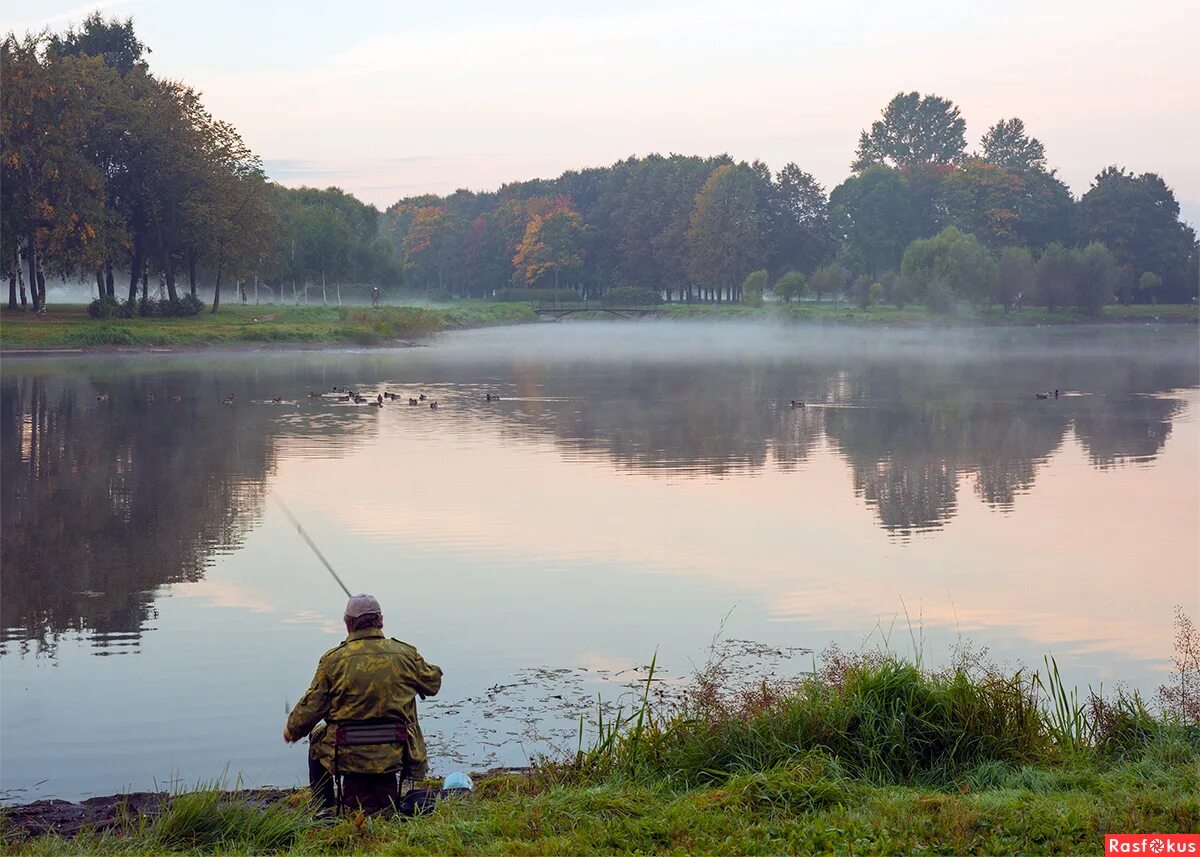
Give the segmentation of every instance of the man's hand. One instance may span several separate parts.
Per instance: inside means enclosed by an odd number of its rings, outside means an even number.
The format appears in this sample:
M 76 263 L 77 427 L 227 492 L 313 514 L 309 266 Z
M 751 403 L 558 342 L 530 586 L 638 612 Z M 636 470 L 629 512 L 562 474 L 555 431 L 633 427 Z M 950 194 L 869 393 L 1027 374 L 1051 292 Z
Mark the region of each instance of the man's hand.
M 283 732 L 283 740 L 287 743 L 293 743 L 299 739 L 294 737 L 293 736 L 285 725 Z

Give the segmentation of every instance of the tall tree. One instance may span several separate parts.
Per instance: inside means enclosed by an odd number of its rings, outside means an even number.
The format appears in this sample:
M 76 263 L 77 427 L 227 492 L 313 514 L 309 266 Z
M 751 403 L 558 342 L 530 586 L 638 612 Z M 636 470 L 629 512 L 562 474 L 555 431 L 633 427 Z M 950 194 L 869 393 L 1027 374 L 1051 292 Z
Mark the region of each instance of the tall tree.
M 1052 241 L 1069 241 L 1072 236 L 1071 226 L 1074 203 L 1065 185 L 1050 173 L 1004 167 L 978 160 L 968 160 L 948 175 L 941 184 L 939 191 L 939 205 L 942 221 L 974 235 L 993 249 L 1019 244 L 1039 249 Z
M 1195 293 L 1195 283 L 1189 282 L 1188 271 L 1189 259 L 1196 246 L 1196 232 L 1179 219 L 1179 205 L 1172 190 L 1156 173 L 1135 174 L 1114 166 L 1107 168 L 1098 175 L 1080 201 L 1083 237 L 1088 240 L 1099 241 L 1112 251 L 1120 264 L 1130 263 L 1136 271 L 1153 271 L 1163 280 L 1162 297 L 1168 300 L 1189 300 Z
M 737 290 L 747 274 L 761 266 L 765 258 L 763 239 L 764 214 L 761 210 L 754 176 L 746 165 L 724 164 L 713 171 L 696 197 L 687 235 L 691 275 L 694 281 L 707 288 L 720 300 L 724 291 L 729 290 L 731 300 L 737 300 Z
M 809 173 L 802 170 L 794 163 L 787 163 L 776 175 L 777 199 L 783 213 L 782 224 L 778 234 L 779 245 L 774 255 L 776 269 L 791 267 L 802 270 L 811 270 L 832 256 L 836 249 L 836 242 L 830 222 L 827 195 L 822 185 Z
M 577 275 L 584 263 L 584 224 L 579 214 L 566 200 L 559 200 L 553 209 L 543 214 L 537 214 L 529 221 L 524 236 L 513 257 L 513 265 L 519 277 L 531 286 L 537 286 L 551 279 L 556 290 L 561 286 L 563 276 Z
M 962 158 L 966 149 L 965 124 L 958 107 L 951 101 L 934 95 L 923 96 L 915 92 L 897 94 L 883 110 L 881 119 L 874 122 L 869 130 L 861 132 L 855 160 L 852 167 L 855 172 L 862 172 L 874 165 L 906 167 L 928 164 L 953 164 Z
M 887 167 L 875 166 L 860 175 L 850 177 L 831 193 L 832 222 L 854 267 L 876 277 L 898 268 L 905 249 L 912 240 L 923 236 L 908 179 L 898 171 Z
M 58 56 L 73 56 L 86 55 L 100 57 L 122 77 L 135 68 L 147 69 L 143 56 L 151 50 L 136 37 L 132 16 L 122 20 L 117 18 L 105 19 L 98 10 L 88 15 L 78 27 L 71 26 L 63 34 L 50 36 L 48 51 Z
M 1022 119 L 1015 118 L 1000 120 L 988 129 L 981 140 L 982 160 L 999 167 L 1028 171 L 1045 171 L 1046 165 L 1044 146 L 1038 139 L 1028 136 Z

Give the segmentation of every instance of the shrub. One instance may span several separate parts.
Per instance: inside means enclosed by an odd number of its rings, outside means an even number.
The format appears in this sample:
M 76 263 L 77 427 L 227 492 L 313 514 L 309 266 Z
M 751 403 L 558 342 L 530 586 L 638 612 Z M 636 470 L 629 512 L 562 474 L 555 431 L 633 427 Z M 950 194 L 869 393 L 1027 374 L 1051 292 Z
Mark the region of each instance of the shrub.
M 954 290 L 946 280 L 941 278 L 937 278 L 928 283 L 925 292 L 925 304 L 936 313 L 943 314 L 949 313 L 953 309 L 955 297 Z
M 942 292 L 948 291 L 949 301 L 958 295 L 982 307 L 993 302 L 997 291 L 997 266 L 987 249 L 972 235 L 964 233 L 953 227 L 948 227 L 931 238 L 914 240 L 906 249 L 902 259 L 901 270 L 904 277 L 920 290 L 933 289 L 935 281 L 940 281 Z M 947 294 L 938 294 L 932 302 L 927 295 L 927 304 L 945 304 Z
M 1001 252 L 998 268 L 998 280 L 999 284 L 998 295 L 1001 304 L 1006 311 L 1020 305 L 1025 296 L 1032 295 L 1035 283 L 1035 270 L 1032 256 L 1029 250 L 1023 247 L 1008 247 Z
M 750 273 L 743 282 L 741 303 L 750 306 L 761 306 L 763 302 L 763 294 L 766 289 L 770 277 L 766 270 L 759 270 Z
M 89 316 L 95 319 L 105 319 L 121 315 L 122 311 L 122 304 L 114 297 L 106 296 L 92 300 L 88 307 L 88 312 Z
M 1079 253 L 1079 277 L 1077 281 L 1075 300 L 1077 306 L 1092 316 L 1098 316 L 1105 305 L 1111 302 L 1119 284 L 1121 270 L 1110 250 L 1099 242 L 1092 242 Z
M 1052 242 L 1043 252 L 1036 266 L 1035 280 L 1038 300 L 1051 312 L 1069 303 L 1076 293 L 1080 274 L 1080 262 L 1078 252 L 1070 249 L 1058 242 Z
M 853 290 L 855 301 L 859 308 L 865 310 L 877 303 L 884 290 L 883 284 L 868 276 L 861 276 L 856 280 Z
M 794 271 L 787 271 L 775 283 L 772 290 L 777 297 L 785 302 L 789 302 L 794 298 L 799 298 L 808 292 L 809 288 L 807 280 L 801 273 Z
M 608 290 L 602 297 L 602 303 L 606 306 L 620 306 L 624 307 L 637 306 L 650 306 L 662 304 L 661 294 L 655 289 L 636 287 L 617 287 Z
M 834 262 L 815 270 L 809 282 L 811 288 L 817 295 L 819 302 L 826 293 L 834 294 L 835 298 L 845 289 L 846 275 L 842 268 Z
M 199 297 L 189 292 L 184 295 L 179 301 L 180 309 L 179 315 L 186 316 L 193 316 L 197 315 L 203 310 L 205 305 Z

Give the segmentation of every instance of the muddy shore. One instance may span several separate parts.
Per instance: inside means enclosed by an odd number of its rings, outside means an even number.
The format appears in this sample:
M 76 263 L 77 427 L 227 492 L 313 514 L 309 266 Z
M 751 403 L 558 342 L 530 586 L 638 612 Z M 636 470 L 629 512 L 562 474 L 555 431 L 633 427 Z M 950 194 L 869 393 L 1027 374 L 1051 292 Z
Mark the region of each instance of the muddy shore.
M 92 797 L 80 802 L 74 802 L 57 799 L 45 799 L 22 805 L 12 805 L 1 808 L 3 838 L 26 839 L 51 833 L 69 838 L 87 830 L 98 832 L 109 830 L 139 818 L 151 820 L 159 815 L 169 798 L 166 792 L 131 792 L 126 794 Z M 228 797 L 262 808 L 293 795 L 296 790 L 267 788 L 229 792 Z

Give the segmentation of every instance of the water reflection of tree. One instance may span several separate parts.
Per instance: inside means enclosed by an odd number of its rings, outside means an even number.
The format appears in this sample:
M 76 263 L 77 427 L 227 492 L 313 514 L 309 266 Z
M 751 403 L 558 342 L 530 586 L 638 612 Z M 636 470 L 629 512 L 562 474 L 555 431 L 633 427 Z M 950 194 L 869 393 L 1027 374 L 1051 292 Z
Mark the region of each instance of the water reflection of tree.
M 0 641 L 33 641 L 38 648 L 52 647 L 61 633 L 90 633 L 96 653 L 118 652 L 133 646 L 154 614 L 154 593 L 161 585 L 199 579 L 216 553 L 234 549 L 262 514 L 265 480 L 274 469 L 277 438 L 294 433 L 351 434 L 361 422 L 353 412 L 331 420 L 284 422 L 281 410 L 250 402 L 255 378 L 201 373 L 130 373 L 74 376 L 60 371 L 7 376 L 0 380 L 0 500 L 2 504 L 0 602 Z M 239 404 L 230 408 L 220 403 L 231 392 Z
M 522 367 L 516 389 L 533 399 L 509 402 L 504 409 L 507 436 L 516 439 L 550 434 L 569 456 L 600 457 L 640 473 L 723 476 L 760 471 L 771 458 L 790 467 L 806 458 L 821 435 L 817 418 L 774 401 L 773 375 L 762 365 L 662 365 L 601 373 L 545 371 L 533 366 Z M 585 377 L 586 395 L 580 396 L 580 377 Z M 480 413 L 495 413 L 495 407 Z
M 898 535 L 941 526 L 956 513 L 960 480 L 969 475 L 975 493 L 990 506 L 1006 510 L 1034 484 L 1037 469 L 1060 447 L 1071 428 L 1096 466 L 1157 455 L 1168 437 L 1179 402 L 1153 393 L 1196 385 L 1196 370 L 1185 361 L 1167 359 L 1145 365 L 1067 355 L 1056 357 L 944 361 L 861 361 L 847 369 L 845 361 L 772 366 L 661 366 L 649 371 L 614 372 L 586 379 L 587 397 L 579 397 L 579 372 L 530 370 L 522 388 L 549 398 L 507 409 L 508 430 L 517 436 L 550 432 L 573 455 L 602 456 L 647 475 L 722 475 L 757 472 L 773 459 L 780 468 L 795 468 L 824 436 L 850 463 L 853 489 L 874 509 L 882 526 Z M 1032 394 L 1058 383 L 1062 389 L 1087 393 L 1038 402 Z M 792 396 L 806 400 L 806 408 L 791 409 Z

